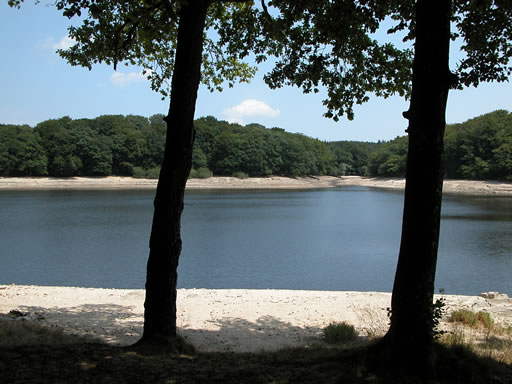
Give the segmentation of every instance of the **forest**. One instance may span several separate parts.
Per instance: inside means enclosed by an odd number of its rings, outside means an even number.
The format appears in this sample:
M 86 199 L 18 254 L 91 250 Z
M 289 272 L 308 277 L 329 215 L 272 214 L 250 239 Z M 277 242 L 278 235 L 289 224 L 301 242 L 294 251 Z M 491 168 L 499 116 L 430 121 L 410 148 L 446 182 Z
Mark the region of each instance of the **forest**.
M 512 113 L 504 110 L 498 110 L 474 118 L 458 124 L 450 124 L 446 126 L 445 135 L 445 177 L 454 179 L 497 180 L 512 180 Z M 408 140 L 406 135 L 380 145 L 369 156 L 367 167 L 368 175 L 372 176 L 395 177 L 401 177 L 405 176 Z
M 163 156 L 166 128 L 162 115 L 154 115 L 148 118 L 140 116 L 105 115 L 92 119 L 72 119 L 68 117 L 44 121 L 33 127 L 26 125 L 0 125 L 0 176 L 45 176 L 58 177 L 81 176 L 107 176 L 112 175 L 157 178 Z M 405 176 L 408 140 L 406 135 L 390 141 L 373 143 L 349 141 L 325 142 L 299 134 L 286 132 L 280 128 L 267 128 L 258 124 L 239 125 L 222 121 L 210 116 L 195 120 L 196 134 L 191 177 L 227 176 L 250 177 L 277 175 L 295 177 L 325 175 L 339 176 L 346 175 L 401 177 Z M 445 176 L 450 178 L 512 180 L 512 113 L 499 109 L 459 124 L 447 125 L 445 135 Z

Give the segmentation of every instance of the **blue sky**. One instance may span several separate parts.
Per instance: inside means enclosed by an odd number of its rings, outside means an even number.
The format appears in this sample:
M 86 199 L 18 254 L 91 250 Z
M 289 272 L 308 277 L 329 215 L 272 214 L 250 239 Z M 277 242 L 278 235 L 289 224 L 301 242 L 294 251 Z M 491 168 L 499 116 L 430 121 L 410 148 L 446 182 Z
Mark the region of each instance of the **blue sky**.
M 0 92 L 0 123 L 35 125 L 47 119 L 69 116 L 73 118 L 93 118 L 103 114 L 136 114 L 148 117 L 157 113 L 167 114 L 168 100 L 162 101 L 160 95 L 150 89 L 149 82 L 141 76 L 140 69 L 120 66 L 117 72 L 105 65 L 95 65 L 92 70 L 70 66 L 55 53 L 55 49 L 66 42 L 68 21 L 54 7 L 44 5 L 48 2 L 44 0 L 36 6 L 29 0 L 19 10 L 9 8 L 5 0 L 0 6 L 0 71 L 1 75 Z M 200 88 L 196 110 L 196 117 L 211 115 L 219 119 L 247 123 L 255 122 L 270 127 L 279 127 L 291 132 L 297 132 L 323 140 L 359 140 L 366 141 L 389 140 L 404 134 L 408 122 L 400 115 L 408 108 L 408 102 L 398 97 L 386 99 L 372 98 L 368 103 L 356 107 L 354 121 L 341 119 L 338 123 L 323 117 L 322 95 L 304 95 L 300 89 L 289 87 L 278 90 L 270 90 L 263 82 L 262 78 L 267 68 L 262 67 L 250 84 L 240 84 L 221 93 L 210 93 L 204 86 Z M 483 84 L 476 89 L 472 88 L 450 92 L 447 115 L 447 123 L 456 123 L 498 109 L 512 110 L 512 83 Z M 452 56 L 457 57 L 457 49 L 452 47 Z

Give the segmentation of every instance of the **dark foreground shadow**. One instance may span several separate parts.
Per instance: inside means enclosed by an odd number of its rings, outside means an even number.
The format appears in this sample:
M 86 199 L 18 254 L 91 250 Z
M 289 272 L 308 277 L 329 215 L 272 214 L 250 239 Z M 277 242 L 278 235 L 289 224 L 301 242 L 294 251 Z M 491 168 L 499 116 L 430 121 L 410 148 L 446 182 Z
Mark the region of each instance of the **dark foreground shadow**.
M 369 349 L 364 346 L 350 349 L 317 347 L 290 349 L 264 353 L 198 352 L 191 354 L 162 353 L 149 355 L 132 348 L 121 348 L 111 345 L 76 342 L 71 344 L 0 347 L 0 381 L 10 383 L 220 383 L 413 383 L 423 382 L 415 381 L 390 379 L 385 367 L 376 371 L 367 364 Z M 89 328 L 106 330 L 116 329 L 119 335 L 128 334 L 133 327 L 141 329 L 140 315 L 134 315 L 129 307 L 118 305 L 85 305 L 64 309 L 55 309 L 55 313 L 39 307 L 28 307 L 20 308 L 23 312 L 38 313 L 46 318 L 38 321 L 51 324 L 54 319 L 74 327 L 83 327 L 86 322 Z M 475 356 L 466 351 L 451 350 L 439 349 L 440 375 L 435 383 L 510 383 L 512 376 L 512 367 Z M 278 340 L 282 336 L 316 334 L 321 330 L 314 328 L 308 330 L 290 325 L 268 315 L 252 322 L 238 318 L 224 319 L 213 322 L 219 328 L 214 331 L 204 331 L 201 335 L 211 342 L 229 335 L 240 342 L 258 346 L 268 340 Z M 201 330 L 183 330 L 183 335 L 190 337 Z M 20 316 L 30 318 L 29 314 Z

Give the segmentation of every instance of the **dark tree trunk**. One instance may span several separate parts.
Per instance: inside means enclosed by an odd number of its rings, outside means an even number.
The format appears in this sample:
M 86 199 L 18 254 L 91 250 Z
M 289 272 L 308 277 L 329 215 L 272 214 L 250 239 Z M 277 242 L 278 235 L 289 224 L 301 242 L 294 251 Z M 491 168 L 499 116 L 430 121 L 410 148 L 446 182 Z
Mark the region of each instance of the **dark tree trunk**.
M 451 0 L 418 0 L 416 7 L 416 36 L 412 83 L 412 93 L 409 111 L 403 114 L 409 121 L 408 133 L 409 139 L 401 244 L 392 297 L 392 313 L 390 329 L 381 343 L 390 354 L 394 368 L 401 372 L 427 378 L 432 376 L 434 366 L 433 343 L 433 299 L 439 235 L 443 177 L 443 165 L 445 114 L 448 93 L 450 85 L 449 54 Z
M 174 343 L 176 339 L 176 325 L 177 269 L 182 246 L 180 231 L 185 187 L 191 168 L 194 137 L 195 133 L 193 123 L 198 86 L 200 82 L 200 74 L 203 46 L 203 35 L 209 0 L 190 0 L 180 9 L 175 67 L 173 73 L 169 113 L 166 118 L 167 126 L 167 133 L 164 158 L 159 177 L 154 205 L 154 214 L 150 242 L 150 251 L 147 266 L 146 294 L 142 343 Z

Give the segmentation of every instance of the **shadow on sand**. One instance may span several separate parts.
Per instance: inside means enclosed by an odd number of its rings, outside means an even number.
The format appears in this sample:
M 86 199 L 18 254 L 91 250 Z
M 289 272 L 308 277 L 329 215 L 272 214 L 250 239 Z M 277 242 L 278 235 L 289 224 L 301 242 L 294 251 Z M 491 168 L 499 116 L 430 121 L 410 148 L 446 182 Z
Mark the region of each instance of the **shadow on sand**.
M 299 327 L 280 320 L 272 316 L 263 316 L 254 321 L 250 321 L 240 318 L 224 318 L 211 320 L 208 329 L 195 329 L 185 326 L 178 329 L 178 333 L 188 342 L 192 344 L 200 351 L 209 352 L 218 351 L 249 352 L 272 351 L 289 347 L 309 346 L 321 343 L 322 328 L 316 327 Z M 143 321 L 141 315 L 133 312 L 133 307 L 113 304 L 86 304 L 75 307 L 55 308 L 46 308 L 34 306 L 19 307 L 19 310 L 23 312 L 26 319 L 36 319 L 44 325 L 61 328 L 66 332 L 94 338 L 115 345 L 130 345 L 139 340 L 142 335 Z

